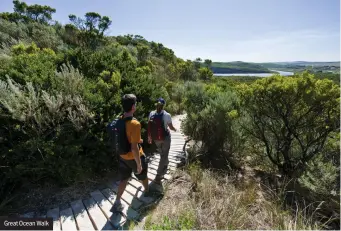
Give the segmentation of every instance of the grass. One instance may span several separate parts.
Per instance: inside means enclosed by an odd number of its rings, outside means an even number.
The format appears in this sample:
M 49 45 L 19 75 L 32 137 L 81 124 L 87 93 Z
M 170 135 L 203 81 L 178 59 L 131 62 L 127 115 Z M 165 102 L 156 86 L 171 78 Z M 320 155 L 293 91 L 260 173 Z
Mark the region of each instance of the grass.
M 178 171 L 169 186 L 164 198 L 154 210 L 148 215 L 143 229 L 161 230 L 204 229 L 277 229 L 283 230 L 310 229 L 321 229 L 322 227 L 315 223 L 312 218 L 303 210 L 298 210 L 293 212 L 283 209 L 279 200 L 278 200 L 269 193 L 263 191 L 260 185 L 255 182 L 235 184 L 235 178 L 227 176 L 219 175 L 208 170 L 203 170 L 197 165 L 191 165 L 186 170 Z

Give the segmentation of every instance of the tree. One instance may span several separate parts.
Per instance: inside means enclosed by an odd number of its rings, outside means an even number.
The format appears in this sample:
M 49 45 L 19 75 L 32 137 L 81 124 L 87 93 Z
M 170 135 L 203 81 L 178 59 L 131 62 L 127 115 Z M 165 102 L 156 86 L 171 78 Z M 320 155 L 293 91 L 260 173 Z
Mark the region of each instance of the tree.
M 202 60 L 199 56 L 198 58 L 196 58 L 195 62 L 194 60 L 194 65 L 197 71 L 199 68 L 200 68 Z
M 250 134 L 263 143 L 266 155 L 282 174 L 292 177 L 299 177 L 304 171 L 309 161 L 313 158 L 324 148 L 327 139 L 330 134 L 339 129 L 340 121 L 340 111 L 339 107 L 340 101 L 340 88 L 330 80 L 318 80 L 308 73 L 305 73 L 299 76 L 289 77 L 274 76 L 269 78 L 259 80 L 248 86 L 244 84 L 240 86 L 240 91 L 243 101 L 244 107 L 251 121 L 250 127 L 243 127 Z
M 138 56 L 137 57 L 139 62 L 143 65 L 144 65 L 148 58 L 150 54 L 149 53 L 149 47 L 145 45 L 138 45 L 137 48 L 138 52 Z
M 213 72 L 209 69 L 206 67 L 202 67 L 198 70 L 199 76 L 199 78 L 202 80 L 212 80 L 213 76 Z
M 210 59 L 205 59 L 204 63 L 205 63 L 208 68 L 211 68 L 212 62 Z
M 53 8 L 49 6 L 43 5 L 33 4 L 35 5 L 28 5 L 24 2 L 20 2 L 19 0 L 15 0 L 13 1 L 14 9 L 14 13 L 10 13 L 6 12 L 1 14 L 0 17 L 13 22 L 19 22 L 23 21 L 24 22 L 33 21 L 41 23 L 48 24 L 52 19 L 52 14 L 56 12 L 56 9 Z
M 46 24 L 50 22 L 51 19 L 52 21 L 52 14 L 56 12 L 56 9 L 52 8 L 48 6 L 44 6 L 36 4 L 34 5 L 27 6 L 26 13 L 27 16 L 33 20 L 37 22 L 44 23 Z
M 95 48 L 99 45 L 100 41 L 103 37 L 105 31 L 108 30 L 112 22 L 107 16 L 103 16 L 103 17 L 99 14 L 95 12 L 89 12 L 85 14 L 85 19 L 80 18 L 75 15 L 71 14 L 69 15 L 69 19 L 73 25 L 66 25 L 70 33 L 75 33 L 79 40 L 81 44 L 88 47 Z M 75 31 L 74 28 L 76 28 L 80 31 Z

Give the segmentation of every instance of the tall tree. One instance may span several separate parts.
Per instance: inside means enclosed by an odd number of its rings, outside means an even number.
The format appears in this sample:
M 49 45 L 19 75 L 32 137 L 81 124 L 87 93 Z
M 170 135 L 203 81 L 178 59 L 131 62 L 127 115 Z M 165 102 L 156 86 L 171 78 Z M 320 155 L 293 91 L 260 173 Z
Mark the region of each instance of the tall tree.
M 204 63 L 205 63 L 208 68 L 211 68 L 212 62 L 210 59 L 205 59 Z
M 72 14 L 69 15 L 69 19 L 72 24 L 67 24 L 66 26 L 69 32 L 74 34 L 78 37 L 79 43 L 85 46 L 95 48 L 97 47 L 104 35 L 104 32 L 109 29 L 112 22 L 107 16 L 103 16 L 103 17 L 99 14 L 95 12 L 87 12 L 84 19 Z M 76 30 L 73 29 L 78 29 L 78 33 Z
M 194 61 L 194 63 L 196 70 L 200 70 L 199 69 L 201 65 L 202 59 L 199 57 L 195 59 L 197 60 Z

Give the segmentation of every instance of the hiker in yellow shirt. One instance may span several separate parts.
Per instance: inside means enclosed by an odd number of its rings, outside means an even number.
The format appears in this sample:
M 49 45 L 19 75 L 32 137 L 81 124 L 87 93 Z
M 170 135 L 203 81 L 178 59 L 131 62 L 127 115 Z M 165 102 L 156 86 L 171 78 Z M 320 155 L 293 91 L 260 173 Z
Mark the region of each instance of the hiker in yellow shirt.
M 124 114 L 118 120 L 126 124 L 124 125 L 122 130 L 125 130 L 118 139 L 121 145 L 119 161 L 119 169 L 120 181 L 119 185 L 116 199 L 113 207 L 111 210 L 112 212 L 121 211 L 123 210 L 123 206 L 121 202 L 121 197 L 131 176 L 133 172 L 137 179 L 140 180 L 144 187 L 145 192 L 144 196 L 149 196 L 149 188 L 147 175 L 148 167 L 144 153 L 142 147 L 139 145 L 142 143 L 141 134 L 141 126 L 140 122 L 133 118 L 133 115 L 136 110 L 136 96 L 132 94 L 125 94 L 122 99 L 122 105 L 124 110 Z

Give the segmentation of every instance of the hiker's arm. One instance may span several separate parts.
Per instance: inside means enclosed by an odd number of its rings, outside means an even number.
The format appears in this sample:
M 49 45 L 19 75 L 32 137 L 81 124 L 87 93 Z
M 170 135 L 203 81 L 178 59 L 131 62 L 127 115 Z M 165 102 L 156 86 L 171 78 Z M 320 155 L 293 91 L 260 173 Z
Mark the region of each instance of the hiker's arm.
M 141 168 L 141 163 L 139 149 L 138 143 L 139 144 L 141 140 L 141 127 L 140 123 L 137 123 L 133 125 L 133 127 L 131 135 L 131 149 L 134 156 L 134 158 L 138 168 L 137 169 Z
M 148 126 L 147 130 L 148 136 L 148 143 L 151 144 L 152 142 L 151 129 L 150 118 L 152 113 L 150 113 L 148 120 Z
M 172 123 L 169 123 L 168 126 L 170 129 L 176 132 L 177 131 L 174 127 Z
M 166 120 L 168 127 L 172 130 L 176 132 L 177 131 L 174 127 L 172 123 L 171 115 L 168 114 L 166 118 Z
M 138 143 L 131 143 L 131 149 L 134 156 L 135 161 L 137 165 L 137 166 L 141 166 L 141 161 L 139 151 Z

